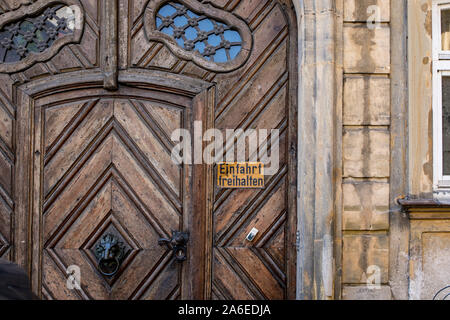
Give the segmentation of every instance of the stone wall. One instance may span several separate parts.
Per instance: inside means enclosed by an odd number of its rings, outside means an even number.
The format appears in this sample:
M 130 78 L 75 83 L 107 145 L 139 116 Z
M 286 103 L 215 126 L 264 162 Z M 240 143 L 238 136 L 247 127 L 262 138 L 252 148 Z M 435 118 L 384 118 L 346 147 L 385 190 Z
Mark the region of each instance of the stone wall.
M 396 200 L 408 194 L 408 116 L 407 5 L 411 0 L 295 0 L 299 25 L 299 87 L 298 220 L 297 299 L 408 299 L 409 240 L 410 232 L 408 218 Z M 379 278 L 379 289 L 367 286 L 368 278 Z
M 343 105 L 343 126 L 342 130 L 343 140 L 343 168 L 342 191 L 343 200 L 342 235 L 342 299 L 391 299 L 391 291 L 389 285 L 389 228 L 390 189 L 391 97 L 391 57 L 390 53 L 391 19 L 389 0 L 344 0 L 343 31 L 344 64 Z M 378 269 L 381 289 L 367 288 L 367 277 L 375 277 Z M 376 5 L 380 14 L 375 25 L 367 25 L 373 12 L 368 11 L 369 7 Z

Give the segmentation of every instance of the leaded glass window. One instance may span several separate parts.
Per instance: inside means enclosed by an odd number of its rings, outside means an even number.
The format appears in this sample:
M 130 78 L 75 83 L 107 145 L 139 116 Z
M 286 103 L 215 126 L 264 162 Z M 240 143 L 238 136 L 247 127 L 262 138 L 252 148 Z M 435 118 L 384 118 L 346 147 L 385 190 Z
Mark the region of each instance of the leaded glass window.
M 20 61 L 24 59 L 32 53 L 41 53 L 51 47 L 55 40 L 66 35 L 73 34 L 75 27 L 75 15 L 73 11 L 70 7 L 62 5 L 56 5 L 45 9 L 42 13 L 36 16 L 24 18 L 23 20 L 13 22 L 6 25 L 0 30 L 0 63 L 12 63 Z
M 242 48 L 242 38 L 238 31 L 234 30 L 229 26 L 221 22 L 203 15 L 199 15 L 190 10 L 182 4 L 174 2 L 169 2 L 161 7 L 158 12 L 156 18 L 156 26 L 158 30 L 174 38 L 180 47 L 188 51 L 194 51 L 198 52 L 206 59 L 218 63 L 224 63 L 233 60 L 240 52 Z

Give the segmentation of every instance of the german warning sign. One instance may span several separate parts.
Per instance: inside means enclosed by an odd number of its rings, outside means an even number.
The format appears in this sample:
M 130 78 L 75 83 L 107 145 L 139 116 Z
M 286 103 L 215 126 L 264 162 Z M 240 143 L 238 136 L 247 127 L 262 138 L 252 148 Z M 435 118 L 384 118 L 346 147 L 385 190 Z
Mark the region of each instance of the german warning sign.
M 264 180 L 264 164 L 261 162 L 239 162 L 231 163 L 223 162 L 217 164 L 217 182 L 219 187 L 224 188 L 264 188 L 265 181 Z

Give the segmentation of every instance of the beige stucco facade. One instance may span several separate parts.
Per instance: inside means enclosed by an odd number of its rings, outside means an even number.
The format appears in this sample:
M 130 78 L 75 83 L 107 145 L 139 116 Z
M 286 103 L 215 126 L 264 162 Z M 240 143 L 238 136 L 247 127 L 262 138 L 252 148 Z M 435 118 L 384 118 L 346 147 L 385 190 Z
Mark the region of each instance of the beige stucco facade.
M 334 1 L 301 1 L 297 2 L 300 15 L 300 51 L 301 57 L 299 122 L 301 128 L 314 130 L 317 142 L 300 141 L 300 155 L 309 148 L 315 147 L 314 161 L 299 156 L 299 211 L 300 239 L 305 244 L 299 248 L 299 298 L 326 299 L 432 299 L 438 290 L 450 284 L 450 274 L 448 267 L 450 261 L 449 214 L 445 200 L 435 201 L 433 194 L 432 28 L 432 0 L 338 0 Z M 308 107 L 314 106 L 316 126 L 307 127 Z M 322 205 L 326 198 L 317 194 L 329 187 L 328 182 L 334 187 L 324 193 L 333 199 L 333 206 Z M 314 87 L 321 94 L 308 100 L 303 95 Z M 325 178 L 319 169 L 322 164 L 333 173 Z M 327 239 L 333 239 L 332 256 L 328 254 Z M 306 172 L 316 167 L 316 178 L 311 178 Z M 326 110 L 333 116 L 332 120 L 320 114 Z M 315 24 L 314 35 L 309 34 L 313 19 Z M 375 288 L 367 285 L 368 281 L 381 284 Z M 314 187 L 315 194 L 310 192 L 309 184 Z M 310 208 L 314 213 L 314 218 L 309 218 Z

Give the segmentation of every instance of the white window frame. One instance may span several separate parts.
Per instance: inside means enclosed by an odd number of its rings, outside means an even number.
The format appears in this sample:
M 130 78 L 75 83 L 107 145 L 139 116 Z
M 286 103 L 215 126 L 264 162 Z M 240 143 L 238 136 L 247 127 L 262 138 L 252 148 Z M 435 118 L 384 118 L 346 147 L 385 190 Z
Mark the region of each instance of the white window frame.
M 441 197 L 450 198 L 450 175 L 443 175 L 443 146 L 442 93 L 442 77 L 450 76 L 450 51 L 442 50 L 441 27 L 441 10 L 450 9 L 450 0 L 434 0 L 432 11 L 433 54 L 433 169 L 434 191 L 436 197 Z
M 433 3 L 432 27 L 433 27 L 433 61 L 446 60 L 450 60 L 450 51 L 442 50 L 441 27 L 441 14 L 440 14 L 442 10 L 450 10 L 450 0 L 434 0 Z

